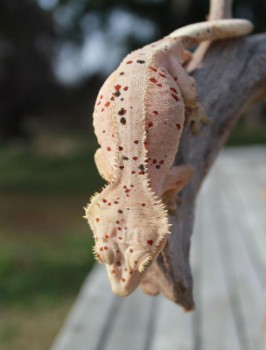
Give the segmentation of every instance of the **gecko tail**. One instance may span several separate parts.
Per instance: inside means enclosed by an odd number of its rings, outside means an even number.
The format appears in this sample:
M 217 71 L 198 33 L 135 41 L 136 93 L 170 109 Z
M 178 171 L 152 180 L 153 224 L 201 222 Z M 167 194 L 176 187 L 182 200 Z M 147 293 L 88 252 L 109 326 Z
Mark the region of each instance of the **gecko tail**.
M 173 38 L 177 38 L 184 37 L 184 43 L 185 47 L 190 47 L 198 43 L 206 40 L 211 41 L 223 39 L 245 35 L 249 33 L 253 30 L 253 25 L 250 21 L 243 19 L 222 19 L 220 20 L 216 20 L 197 23 L 191 24 L 176 30 L 168 35 L 169 37 Z

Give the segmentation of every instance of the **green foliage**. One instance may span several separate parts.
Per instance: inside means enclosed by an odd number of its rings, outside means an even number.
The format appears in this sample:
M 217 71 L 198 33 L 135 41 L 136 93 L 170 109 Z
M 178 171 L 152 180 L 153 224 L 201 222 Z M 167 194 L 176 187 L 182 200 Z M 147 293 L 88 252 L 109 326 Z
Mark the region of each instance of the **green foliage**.
M 25 151 L 14 151 L 1 149 L 0 154 L 0 295 L 0 348 L 4 350 L 18 349 L 23 350 L 45 350 L 49 348 L 71 305 L 74 301 L 81 285 L 92 267 L 94 261 L 92 251 L 93 240 L 87 223 L 82 217 L 84 212 L 82 207 L 87 203 L 90 195 L 100 187 L 99 178 L 92 160 L 92 144 L 89 158 L 85 155 L 73 155 L 69 157 L 42 156 Z
M 66 228 L 62 227 L 60 231 L 45 235 L 38 233 L 21 234 L 9 232 L 0 235 L 0 309 L 4 307 L 19 305 L 29 308 L 35 307 L 41 304 L 52 305 L 70 297 L 75 298 L 79 288 L 86 275 L 92 266 L 93 262 L 93 257 L 91 252 L 92 240 L 91 236 L 89 236 L 87 227 L 84 222 L 85 229 L 76 228 L 70 233 L 66 233 Z
M 42 156 L 32 153 L 24 151 L 20 152 L 14 152 L 7 149 L 1 151 L 0 164 L 0 193 L 25 193 L 45 194 L 49 193 L 55 196 L 58 195 L 82 194 L 85 190 L 87 195 L 93 194 L 91 193 L 100 188 L 103 183 L 98 174 L 95 166 L 93 162 L 93 154 L 96 148 L 90 152 L 66 157 L 46 156 Z

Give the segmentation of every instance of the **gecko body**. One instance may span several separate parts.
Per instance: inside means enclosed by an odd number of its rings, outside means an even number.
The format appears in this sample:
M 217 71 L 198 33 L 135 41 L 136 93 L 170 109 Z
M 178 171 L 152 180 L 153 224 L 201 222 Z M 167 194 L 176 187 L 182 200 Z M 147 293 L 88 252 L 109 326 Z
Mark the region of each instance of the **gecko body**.
M 242 19 L 201 23 L 182 28 L 161 40 L 129 54 L 105 82 L 98 95 L 93 116 L 95 132 L 100 146 L 95 155 L 96 164 L 100 174 L 109 183 L 104 189 L 93 197 L 86 210 L 86 215 L 95 238 L 94 250 L 96 258 L 99 262 L 105 263 L 113 292 L 122 296 L 130 294 L 138 285 L 147 268 L 163 248 L 170 230 L 168 216 L 170 210 L 175 211 L 175 195 L 181 191 L 193 176 L 193 167 L 187 164 L 173 167 L 175 157 L 184 125 L 186 110 L 195 110 L 199 107 L 195 81 L 185 72 L 182 63 L 188 59 L 186 48 L 198 42 L 245 34 L 251 30 L 251 23 Z

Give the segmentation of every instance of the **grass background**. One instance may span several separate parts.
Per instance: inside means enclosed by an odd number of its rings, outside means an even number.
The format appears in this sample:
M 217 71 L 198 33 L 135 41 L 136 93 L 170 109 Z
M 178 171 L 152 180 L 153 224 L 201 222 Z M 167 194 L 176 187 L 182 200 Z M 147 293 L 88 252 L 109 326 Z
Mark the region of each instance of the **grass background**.
M 70 147 L 59 147 L 61 137 L 46 138 L 41 147 L 34 145 L 30 148 L 24 147 L 0 148 L 0 350 L 48 350 L 78 293 L 80 286 L 93 265 L 92 250 L 92 237 L 86 221 L 82 218 L 83 209 L 92 194 L 103 185 L 93 161 L 93 155 L 97 147 L 95 139 L 87 140 L 73 152 Z M 230 140 L 231 145 L 266 143 L 266 127 L 254 132 L 247 129 L 240 123 Z M 62 148 L 69 151 L 61 153 Z
M 82 218 L 83 208 L 89 200 L 90 195 L 102 185 L 93 162 L 93 155 L 96 145 L 92 143 L 87 145 L 86 153 L 61 156 L 39 155 L 28 149 L 0 149 L 0 350 L 37 350 L 48 349 L 72 304 L 84 279 L 93 265 L 93 259 L 91 251 L 92 237 L 89 231 L 87 222 Z

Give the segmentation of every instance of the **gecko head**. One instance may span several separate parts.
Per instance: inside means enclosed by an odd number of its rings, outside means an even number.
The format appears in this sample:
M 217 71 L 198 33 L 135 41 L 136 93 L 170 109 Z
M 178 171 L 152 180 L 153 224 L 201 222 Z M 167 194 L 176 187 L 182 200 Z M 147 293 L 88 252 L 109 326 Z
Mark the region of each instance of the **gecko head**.
M 94 202 L 87 208 L 86 215 L 95 238 L 95 245 L 94 249 L 95 257 L 99 262 L 105 264 L 113 292 L 120 296 L 127 296 L 137 288 L 143 276 L 149 267 L 163 248 L 165 244 L 169 230 L 168 218 L 166 213 L 162 206 L 156 205 L 152 206 L 154 212 L 149 208 L 150 218 L 143 214 L 144 209 L 138 210 L 127 209 L 123 206 L 118 206 L 114 200 L 110 200 L 103 191 L 100 195 L 100 200 Z
M 112 237 L 104 240 L 105 241 L 97 239 L 94 249 L 96 259 L 101 263 L 105 264 L 113 292 L 120 296 L 126 296 L 133 292 L 138 286 L 143 276 L 148 268 L 165 245 L 166 238 L 162 239 L 156 249 L 151 249 L 152 240 L 148 240 L 145 245 L 133 243 L 117 242 L 117 240 Z

